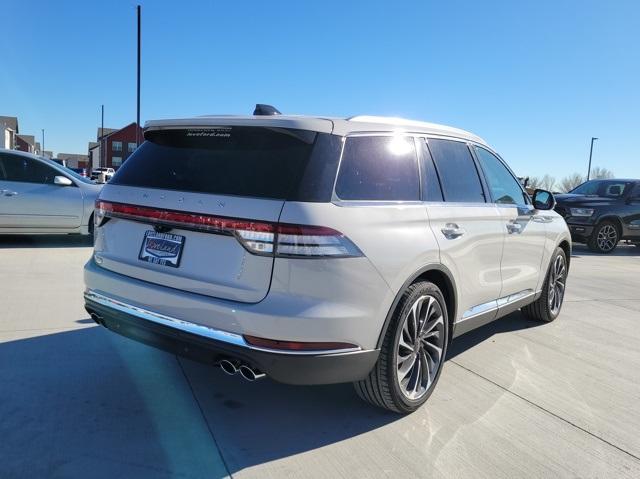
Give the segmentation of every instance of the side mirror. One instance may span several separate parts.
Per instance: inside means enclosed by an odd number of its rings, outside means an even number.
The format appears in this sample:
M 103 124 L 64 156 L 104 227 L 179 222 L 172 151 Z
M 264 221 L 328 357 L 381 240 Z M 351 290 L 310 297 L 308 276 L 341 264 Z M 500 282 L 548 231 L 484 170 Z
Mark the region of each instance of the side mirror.
M 540 210 L 552 210 L 556 206 L 556 202 L 554 197 L 552 193 L 546 190 L 536 189 L 533 195 L 533 205 L 535 209 Z
M 60 186 L 72 186 L 73 182 L 68 178 L 65 176 L 59 175 L 54 177 L 54 184 Z

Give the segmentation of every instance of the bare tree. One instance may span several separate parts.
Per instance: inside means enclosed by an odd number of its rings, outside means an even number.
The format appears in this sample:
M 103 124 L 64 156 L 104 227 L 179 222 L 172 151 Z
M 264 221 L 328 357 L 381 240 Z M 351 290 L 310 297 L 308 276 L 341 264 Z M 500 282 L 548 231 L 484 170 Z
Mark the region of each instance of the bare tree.
M 614 175 L 612 171 L 606 168 L 597 166 L 593 168 L 592 169 L 590 175 L 591 180 L 592 179 L 609 179 L 614 177 Z
M 555 177 L 552 176 L 548 174 L 546 174 L 542 177 L 541 182 L 541 188 L 544 189 L 551 191 L 554 187 L 556 183 Z
M 569 175 L 562 179 L 560 183 L 559 182 L 559 187 L 560 191 L 565 192 L 569 192 L 577 186 L 584 182 L 584 177 L 578 173 L 574 173 Z
M 534 176 L 535 177 L 530 177 L 528 178 L 527 187 L 530 188 L 534 189 L 541 188 L 541 184 L 542 180 L 540 177 Z
M 543 189 L 551 191 L 554 188 L 556 181 L 554 177 L 548 174 L 543 175 L 545 176 L 540 177 L 536 176 L 534 177 L 530 177 L 527 186 L 533 189 Z

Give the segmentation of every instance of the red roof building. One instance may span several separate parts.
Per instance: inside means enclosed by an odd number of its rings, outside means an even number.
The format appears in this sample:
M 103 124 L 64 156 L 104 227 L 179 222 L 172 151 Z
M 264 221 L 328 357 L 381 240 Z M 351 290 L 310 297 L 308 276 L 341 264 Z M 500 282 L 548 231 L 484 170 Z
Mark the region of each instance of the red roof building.
M 105 128 L 105 135 L 102 137 L 98 137 L 99 148 L 104 152 L 100 161 L 100 166 L 109 167 L 116 169 L 134 152 L 137 147 L 136 140 L 136 131 L 137 127 L 135 121 L 120 129 L 110 132 Z M 141 127 L 139 130 L 139 137 L 144 138 Z

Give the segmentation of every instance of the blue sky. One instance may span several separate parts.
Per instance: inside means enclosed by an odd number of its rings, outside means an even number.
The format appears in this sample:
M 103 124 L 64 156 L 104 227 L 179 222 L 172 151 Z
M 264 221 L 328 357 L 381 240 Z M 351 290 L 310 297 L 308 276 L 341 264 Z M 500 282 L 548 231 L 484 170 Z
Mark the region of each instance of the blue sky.
M 349 116 L 357 114 L 393 115 L 453 125 L 473 131 L 486 139 L 520 175 L 551 174 L 559 178 L 575 171 L 585 174 L 591 136 L 599 137 L 594 150 L 594 164 L 612 169 L 619 176 L 640 176 L 640 0 L 442 1 L 390 2 L 304 1 L 155 1 L 143 2 L 142 120 L 213 113 L 250 113 L 256 102 L 272 103 L 285 113 Z M 105 127 L 121 127 L 135 119 L 135 1 L 62 1 L 0 0 L 2 33 L 0 44 L 0 115 L 18 115 L 22 133 L 39 135 L 42 128 L 46 129 L 46 148 L 59 152 L 85 152 L 89 140 L 95 139 L 100 104 L 105 104 Z

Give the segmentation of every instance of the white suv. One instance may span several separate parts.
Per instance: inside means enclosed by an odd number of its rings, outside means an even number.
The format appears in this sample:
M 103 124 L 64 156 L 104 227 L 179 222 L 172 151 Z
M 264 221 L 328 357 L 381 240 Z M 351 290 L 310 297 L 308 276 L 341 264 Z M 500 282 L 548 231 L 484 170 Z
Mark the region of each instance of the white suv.
M 270 115 L 216 116 L 147 122 L 144 142 L 103 189 L 97 202 L 94 255 L 85 267 L 85 307 L 95 321 L 120 334 L 186 356 L 221 366 L 225 372 L 253 380 L 265 375 L 289 384 L 318 384 L 354 382 L 357 393 L 371 403 L 398 412 L 412 412 L 429 397 L 438 379 L 450 340 L 456 336 L 521 308 L 526 317 L 544 321 L 555 320 L 561 308 L 570 257 L 570 235 L 564 220 L 553 211 L 553 195 L 539 189 L 531 200 L 509 168 L 481 138 L 456 128 L 391 118 L 359 117 L 343 119 Z

